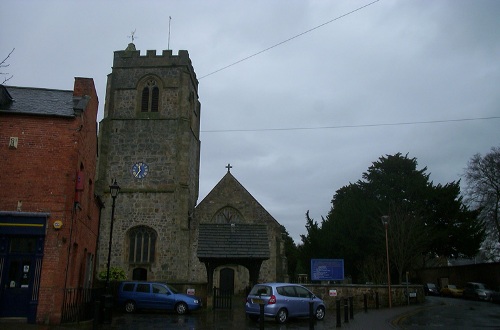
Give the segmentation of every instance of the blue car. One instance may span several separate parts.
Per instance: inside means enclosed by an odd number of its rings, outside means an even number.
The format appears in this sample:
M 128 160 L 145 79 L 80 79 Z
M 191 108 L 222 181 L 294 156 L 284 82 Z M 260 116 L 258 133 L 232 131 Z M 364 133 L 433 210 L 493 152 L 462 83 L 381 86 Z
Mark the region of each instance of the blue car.
M 188 312 L 197 310 L 202 307 L 201 299 L 195 296 L 184 294 L 179 292 L 174 288 L 166 283 L 156 282 L 130 281 L 120 283 L 117 300 L 119 305 L 124 307 L 126 312 L 132 313 L 140 309 L 152 309 L 171 310 L 180 315 Z
M 318 320 L 323 320 L 325 316 L 325 305 L 323 301 L 306 288 L 300 285 L 288 283 L 266 283 L 255 285 L 250 292 L 246 300 L 245 310 L 248 317 L 254 320 L 258 320 L 260 313 L 260 306 L 264 305 L 264 316 L 274 318 L 278 323 L 282 324 L 292 317 L 306 317 L 310 316 L 310 303 L 312 303 L 313 316 Z

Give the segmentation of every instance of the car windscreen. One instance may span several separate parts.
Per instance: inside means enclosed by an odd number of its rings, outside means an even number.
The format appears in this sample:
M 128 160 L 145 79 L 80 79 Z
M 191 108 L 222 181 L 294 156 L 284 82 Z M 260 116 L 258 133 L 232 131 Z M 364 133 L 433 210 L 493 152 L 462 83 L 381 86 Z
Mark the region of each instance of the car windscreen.
M 173 294 L 178 294 L 179 292 L 179 291 L 170 285 L 169 284 L 165 284 Z

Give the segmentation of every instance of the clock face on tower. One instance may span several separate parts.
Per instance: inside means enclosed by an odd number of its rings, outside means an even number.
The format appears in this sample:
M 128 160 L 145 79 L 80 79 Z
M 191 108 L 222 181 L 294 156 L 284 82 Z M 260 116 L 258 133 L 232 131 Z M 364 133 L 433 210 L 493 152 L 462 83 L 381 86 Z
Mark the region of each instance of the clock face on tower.
M 149 167 L 146 163 L 142 162 L 137 162 L 139 163 L 135 163 L 132 167 L 132 174 L 135 178 L 139 179 L 143 179 L 148 173 L 149 169 Z

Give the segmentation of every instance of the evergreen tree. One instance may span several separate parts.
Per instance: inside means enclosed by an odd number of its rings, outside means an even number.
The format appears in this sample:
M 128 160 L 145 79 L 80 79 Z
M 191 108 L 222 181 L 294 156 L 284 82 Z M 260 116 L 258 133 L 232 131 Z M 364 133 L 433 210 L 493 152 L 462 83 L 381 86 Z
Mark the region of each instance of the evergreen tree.
M 333 197 L 330 212 L 320 225 L 307 216 L 307 235 L 302 236 L 302 252 L 303 263 L 308 258 L 344 258 L 345 272 L 352 276 L 354 282 L 377 281 L 384 281 L 379 270 L 385 266 L 385 230 L 381 220 L 382 216 L 389 216 L 388 234 L 391 271 L 397 275 L 400 283 L 405 272 L 427 258 L 472 256 L 477 252 L 484 237 L 484 229 L 476 211 L 471 211 L 464 205 L 460 196 L 459 182 L 453 182 L 443 185 L 434 185 L 429 179 L 427 168 L 417 169 L 417 160 L 399 153 L 378 158 L 362 176 L 362 180 L 339 189 Z

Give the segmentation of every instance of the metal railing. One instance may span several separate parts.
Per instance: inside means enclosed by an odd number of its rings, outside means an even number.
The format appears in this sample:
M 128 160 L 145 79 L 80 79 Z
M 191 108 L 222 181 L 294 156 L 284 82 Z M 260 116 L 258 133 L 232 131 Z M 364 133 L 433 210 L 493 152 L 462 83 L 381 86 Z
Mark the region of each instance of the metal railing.
M 95 311 L 94 308 L 95 303 L 103 293 L 103 288 L 69 288 L 64 290 L 63 306 L 61 319 L 61 323 L 72 323 L 90 320 L 94 318 Z
M 214 287 L 213 290 L 213 308 L 216 309 L 231 309 L 232 307 L 232 297 L 233 293 L 229 290 L 222 290 L 218 288 Z

